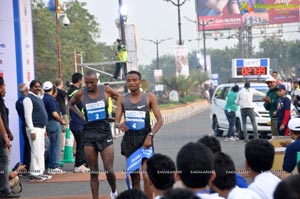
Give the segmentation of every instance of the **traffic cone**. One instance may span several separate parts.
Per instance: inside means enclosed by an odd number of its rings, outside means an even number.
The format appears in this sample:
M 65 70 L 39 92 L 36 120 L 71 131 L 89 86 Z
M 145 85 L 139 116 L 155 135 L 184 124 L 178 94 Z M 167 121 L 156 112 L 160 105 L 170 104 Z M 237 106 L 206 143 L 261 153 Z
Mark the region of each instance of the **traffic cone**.
M 70 131 L 70 129 L 68 128 L 66 128 L 66 134 L 65 141 L 64 154 L 62 162 L 61 160 L 62 165 L 64 163 L 74 163 L 75 161 L 75 159 L 74 159 L 72 150 L 73 146 L 73 142 L 71 138 Z

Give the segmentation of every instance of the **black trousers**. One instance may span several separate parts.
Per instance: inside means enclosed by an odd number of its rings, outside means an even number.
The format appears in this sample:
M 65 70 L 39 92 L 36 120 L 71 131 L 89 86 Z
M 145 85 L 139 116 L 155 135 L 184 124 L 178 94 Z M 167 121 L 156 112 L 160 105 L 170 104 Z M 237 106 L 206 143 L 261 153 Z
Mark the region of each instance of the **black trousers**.
M 22 122 L 22 133 L 24 141 L 23 154 L 23 164 L 26 165 L 26 169 L 28 170 L 30 169 L 31 155 L 31 149 L 28 137 L 26 131 L 26 127 L 25 122 Z
M 126 66 L 126 63 L 124 62 L 122 63 L 116 63 L 116 69 L 115 67 L 114 77 L 113 78 L 117 80 L 119 76 L 121 69 L 123 68 L 124 73 L 126 71 L 124 70 Z

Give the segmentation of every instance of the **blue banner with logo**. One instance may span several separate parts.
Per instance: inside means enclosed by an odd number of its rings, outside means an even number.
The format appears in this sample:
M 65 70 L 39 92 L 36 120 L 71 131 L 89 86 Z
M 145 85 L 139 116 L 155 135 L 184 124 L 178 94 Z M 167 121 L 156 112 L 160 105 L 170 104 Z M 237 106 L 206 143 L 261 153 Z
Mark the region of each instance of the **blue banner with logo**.
M 148 159 L 152 157 L 154 153 L 153 148 L 151 147 L 147 149 L 144 149 L 143 146 L 142 147 L 138 149 L 132 154 L 130 156 L 127 161 L 126 172 L 126 183 L 129 190 L 130 188 L 130 186 L 129 175 L 134 172 L 140 168 L 142 164 L 142 160 L 145 158 Z

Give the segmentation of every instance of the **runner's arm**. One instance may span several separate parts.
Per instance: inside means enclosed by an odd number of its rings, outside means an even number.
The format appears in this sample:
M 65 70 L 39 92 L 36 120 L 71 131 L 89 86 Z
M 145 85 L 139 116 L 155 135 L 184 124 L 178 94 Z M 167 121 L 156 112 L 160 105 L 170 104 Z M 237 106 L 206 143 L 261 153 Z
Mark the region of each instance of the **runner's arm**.
M 128 128 L 125 123 L 125 121 L 121 123 L 121 121 L 123 110 L 123 106 L 124 96 L 120 96 L 117 100 L 117 108 L 115 120 L 115 127 L 120 129 L 122 131 L 127 131 L 128 129 Z
M 81 111 L 80 111 L 76 105 L 76 104 L 80 102 L 83 96 L 83 91 L 81 88 L 70 100 L 68 104 L 68 105 L 70 109 L 71 110 L 85 121 L 85 117 Z
M 111 97 L 115 100 L 117 100 L 120 95 L 117 91 L 113 89 L 109 86 L 107 85 L 105 85 L 104 88 L 105 88 L 105 92 Z
M 154 94 L 150 93 L 147 94 L 147 95 L 149 102 L 149 107 L 151 108 L 156 119 L 156 122 L 152 129 L 152 133 L 155 134 L 156 134 L 163 124 L 163 121 L 161 113 L 159 109 L 157 100 Z

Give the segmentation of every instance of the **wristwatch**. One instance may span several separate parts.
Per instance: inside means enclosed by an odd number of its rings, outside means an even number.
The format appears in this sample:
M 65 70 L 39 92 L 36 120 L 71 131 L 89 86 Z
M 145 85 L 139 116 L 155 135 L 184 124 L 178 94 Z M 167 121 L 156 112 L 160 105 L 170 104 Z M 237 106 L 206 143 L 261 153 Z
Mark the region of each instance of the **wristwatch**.
M 152 137 L 154 136 L 154 133 L 153 132 L 149 132 L 148 135 Z

